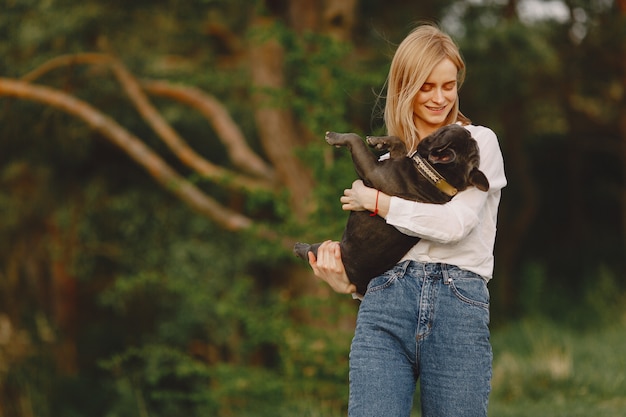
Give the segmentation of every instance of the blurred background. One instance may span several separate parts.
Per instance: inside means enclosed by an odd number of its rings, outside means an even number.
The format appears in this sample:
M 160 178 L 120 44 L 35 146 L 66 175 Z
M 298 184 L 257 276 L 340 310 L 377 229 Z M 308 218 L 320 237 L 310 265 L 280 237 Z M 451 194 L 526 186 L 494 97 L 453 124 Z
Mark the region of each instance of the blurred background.
M 509 184 L 504 190 L 499 217 L 495 276 L 491 283 L 494 374 L 490 416 L 623 416 L 626 409 L 626 307 L 626 1 L 622 0 L 386 0 L 0 0 L 0 63 L 0 417 L 315 416 L 345 416 L 348 393 L 347 362 L 358 302 L 328 290 L 291 251 L 292 242 L 340 239 L 346 217 L 337 199 L 356 177 L 347 151 L 328 147 L 322 138 L 327 130 L 374 134 L 382 132 L 382 96 L 389 63 L 397 43 L 420 21 L 436 22 L 458 42 L 469 69 L 460 96 L 462 111 L 476 124 L 492 127 L 500 139 Z

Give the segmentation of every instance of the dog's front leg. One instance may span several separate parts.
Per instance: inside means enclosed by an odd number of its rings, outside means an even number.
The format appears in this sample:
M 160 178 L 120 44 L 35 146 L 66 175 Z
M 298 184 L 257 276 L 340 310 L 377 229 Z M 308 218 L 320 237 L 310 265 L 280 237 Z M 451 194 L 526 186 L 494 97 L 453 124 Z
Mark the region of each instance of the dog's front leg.
M 358 175 L 364 182 L 367 185 L 371 186 L 369 179 L 369 174 L 374 171 L 378 162 L 376 155 L 372 152 L 370 150 L 362 139 L 357 135 L 353 133 L 343 133 L 327 132 L 326 136 L 326 140 L 330 145 L 337 146 L 345 146 L 350 150 L 354 165 Z

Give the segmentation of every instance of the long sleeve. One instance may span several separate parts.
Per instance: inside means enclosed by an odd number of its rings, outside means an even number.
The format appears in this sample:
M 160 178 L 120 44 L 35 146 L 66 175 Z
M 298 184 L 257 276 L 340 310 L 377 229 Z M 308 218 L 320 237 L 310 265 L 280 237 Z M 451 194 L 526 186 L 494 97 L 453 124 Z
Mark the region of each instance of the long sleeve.
M 438 205 L 426 203 L 419 203 L 395 197 L 391 197 L 389 213 L 386 218 L 387 222 L 406 234 L 442 243 L 452 243 L 462 239 L 475 227 L 479 220 L 478 214 L 486 201 L 487 194 L 473 187 L 460 193 L 450 202 L 443 205 Z

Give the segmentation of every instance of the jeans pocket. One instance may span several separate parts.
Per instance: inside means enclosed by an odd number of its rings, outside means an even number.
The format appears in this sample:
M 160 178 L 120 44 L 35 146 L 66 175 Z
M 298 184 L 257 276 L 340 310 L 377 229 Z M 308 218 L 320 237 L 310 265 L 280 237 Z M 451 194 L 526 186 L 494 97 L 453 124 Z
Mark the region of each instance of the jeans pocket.
M 465 303 L 483 308 L 489 310 L 490 296 L 485 280 L 479 277 L 463 277 L 461 278 L 451 278 L 448 282 L 452 291 L 459 300 Z

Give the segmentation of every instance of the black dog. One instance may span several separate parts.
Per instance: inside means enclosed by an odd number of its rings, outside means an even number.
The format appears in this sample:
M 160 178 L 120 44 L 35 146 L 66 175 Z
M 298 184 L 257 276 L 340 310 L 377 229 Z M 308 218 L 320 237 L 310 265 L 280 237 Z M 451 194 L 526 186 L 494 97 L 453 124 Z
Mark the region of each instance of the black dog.
M 386 194 L 420 202 L 442 204 L 451 200 L 454 195 L 472 185 L 483 191 L 487 191 L 489 187 L 488 179 L 479 169 L 479 151 L 477 143 L 466 129 L 458 125 L 447 125 L 420 141 L 415 155 L 408 157 L 405 145 L 399 138 L 391 136 L 367 138 L 367 143 L 376 150 L 388 150 L 391 158 L 380 161 L 366 146 L 358 135 L 351 133 L 341 134 L 330 132 L 326 134 L 326 142 L 337 147 L 344 146 L 349 148 L 358 175 L 368 187 L 372 187 Z M 380 217 L 365 211 L 351 211 L 340 243 L 342 259 L 349 280 L 356 285 L 358 293 L 364 294 L 371 279 L 385 272 L 398 262 L 407 251 L 418 242 L 419 238 L 403 234 Z M 294 248 L 295 255 L 307 260 L 309 250 L 316 255 L 320 243 L 313 244 L 297 243 Z

